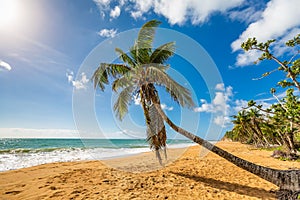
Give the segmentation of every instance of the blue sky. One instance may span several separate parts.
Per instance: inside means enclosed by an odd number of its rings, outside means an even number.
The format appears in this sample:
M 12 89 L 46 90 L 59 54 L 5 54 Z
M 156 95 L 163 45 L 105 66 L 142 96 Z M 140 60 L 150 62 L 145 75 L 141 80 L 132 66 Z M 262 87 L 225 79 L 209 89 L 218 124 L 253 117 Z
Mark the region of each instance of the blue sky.
M 273 48 L 274 54 L 283 57 L 288 54 L 284 49 L 276 48 L 300 32 L 300 14 L 298 10 L 300 4 L 299 0 L 276 0 L 262 1 L 230 0 L 226 1 L 212 0 L 50 0 L 0 0 L 0 137 L 139 137 L 143 137 L 145 128 L 141 108 L 133 101 L 129 114 L 123 123 L 116 120 L 112 111 L 112 94 L 109 90 L 104 93 L 93 91 L 89 78 L 99 63 L 111 56 L 118 62 L 114 53 L 110 48 L 123 47 L 133 44 L 137 31 L 147 20 L 156 19 L 162 21 L 155 44 L 158 45 L 162 42 L 169 42 L 177 32 L 182 34 L 176 42 L 178 54 L 170 59 L 171 68 L 169 72 L 172 77 L 192 90 L 194 99 L 197 105 L 193 110 L 181 109 L 160 89 L 163 108 L 173 120 L 187 129 L 209 139 L 218 139 L 230 126 L 230 117 L 250 99 L 255 99 L 267 105 L 272 102 L 269 91 L 283 76 L 278 72 L 257 82 L 253 80 L 265 72 L 275 68 L 276 64 L 270 61 L 255 65 L 253 63 L 257 57 L 257 53 L 247 54 L 240 50 L 240 44 L 249 37 L 255 37 L 262 41 L 278 39 Z M 203 47 L 202 53 L 184 45 L 185 39 Z M 189 59 L 189 55 L 193 56 L 192 60 L 201 64 L 193 66 Z M 174 134 L 168 127 L 169 136 L 174 138 Z M 170 31 L 171 35 L 162 33 L 165 29 Z M 205 63 L 210 58 L 214 61 Z M 84 113 L 90 109 L 92 113 Z

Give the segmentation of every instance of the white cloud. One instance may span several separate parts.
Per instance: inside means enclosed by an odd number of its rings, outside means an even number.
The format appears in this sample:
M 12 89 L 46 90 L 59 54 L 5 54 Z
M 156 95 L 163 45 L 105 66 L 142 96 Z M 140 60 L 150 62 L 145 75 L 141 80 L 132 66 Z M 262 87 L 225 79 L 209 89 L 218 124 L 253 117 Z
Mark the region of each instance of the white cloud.
M 170 24 L 183 24 L 186 20 L 187 16 L 188 5 L 188 1 L 184 2 L 183 0 L 162 0 L 160 1 L 155 1 L 154 8 L 154 12 L 158 14 L 162 15 L 167 18 Z
M 208 102 L 204 99 L 200 99 L 200 102 L 203 104 Z
M 205 112 L 209 113 L 216 112 L 216 110 L 215 110 L 213 105 L 206 102 L 207 101 L 203 102 L 202 100 L 202 105 L 199 107 L 194 108 L 194 112 Z
M 234 111 L 236 104 L 233 100 L 233 88 L 230 86 L 224 87 L 226 86 L 222 83 L 215 85 L 215 95 L 211 103 L 209 103 L 204 99 L 200 99 L 200 103 L 201 103 L 200 107 L 198 107 L 194 108 L 194 112 L 209 113 L 214 113 L 213 123 L 224 128 L 230 125 L 231 120 L 230 119 L 230 115 L 232 115 Z
M 147 13 L 152 7 L 153 5 L 153 1 L 151 0 L 135 0 L 134 3 L 135 1 L 134 11 L 131 11 L 131 16 L 135 19 L 142 17 L 143 13 Z
M 119 0 L 119 5 L 122 6 L 126 3 L 127 0 Z
M 127 1 L 123 0 L 119 0 L 119 5 L 120 9 L 124 8 L 125 11 L 130 13 L 132 17 L 136 19 L 143 17 L 144 14 L 148 14 L 152 12 L 165 17 L 169 22 L 171 24 L 178 24 L 180 25 L 187 21 L 191 21 L 192 24 L 200 24 L 204 22 L 213 14 L 219 12 L 224 13 L 233 8 L 237 7 L 242 4 L 245 0 L 201 0 L 203 1 L 195 0 L 129 0 Z M 98 7 L 101 13 L 102 12 L 106 11 L 109 6 L 110 2 L 109 0 L 94 0 Z
M 94 2 L 97 6 L 100 12 L 101 19 L 102 18 L 106 17 L 105 16 L 105 12 L 110 9 L 109 4 L 110 6 L 111 0 L 93 0 Z
M 98 6 L 108 6 L 110 4 L 111 0 L 93 0 L 96 4 Z
M 244 22 L 247 24 L 251 23 L 258 20 L 261 16 L 264 8 L 265 8 L 265 4 L 263 1 L 259 0 L 254 0 L 250 1 L 246 1 L 241 5 L 239 9 L 230 10 L 229 14 L 229 18 L 233 20 L 238 20 L 236 21 Z
M 89 78 L 88 80 L 87 77 L 85 73 L 83 73 L 81 74 L 81 78 L 78 80 L 74 80 L 74 73 L 71 71 L 67 71 L 66 76 L 68 80 L 68 82 L 72 84 L 74 88 L 78 90 L 81 89 L 86 89 L 87 87 L 87 83 L 89 82 Z
M 69 84 L 70 83 L 73 81 L 74 75 L 73 71 L 69 71 L 69 69 L 66 74 L 66 76 L 68 80 Z
M 227 116 L 223 117 L 225 116 L 218 116 L 214 118 L 213 121 L 215 124 L 220 126 L 224 128 L 228 126 L 228 124 L 232 123 L 231 122 L 230 118 Z
M 248 101 L 242 99 L 238 99 L 231 103 L 231 106 L 232 104 L 230 114 L 232 115 L 237 113 L 243 109 L 247 108 L 245 109 L 247 110 L 251 108 L 248 108 Z M 269 108 L 272 104 L 267 102 L 270 102 L 268 101 L 274 102 L 276 101 L 275 98 L 269 98 L 265 99 L 257 99 L 253 101 L 257 102 L 257 105 L 262 105 L 262 108 L 267 109 L 265 108 Z
M 8 64 L 8 63 L 1 60 L 0 61 L 0 70 L 2 68 L 9 71 L 13 68 L 9 65 L 11 64 Z
M 215 90 L 224 91 L 225 90 L 225 86 L 224 83 L 220 83 L 216 85 Z
M 257 104 L 263 105 L 261 106 L 265 109 L 268 108 L 274 103 L 278 103 L 278 99 L 281 100 L 286 97 L 286 91 L 284 91 L 280 93 L 276 93 L 276 99 L 274 96 L 266 98 L 258 99 L 257 99 L 254 101 L 258 103 Z M 295 92 L 294 90 L 294 95 L 299 96 L 300 93 L 297 89 Z
M 281 40 L 283 38 L 294 28 L 299 27 L 300 23 L 300 11 L 299 13 L 300 1 L 298 0 L 272 0 L 268 2 L 266 9 L 262 13 L 260 18 L 256 21 L 250 24 L 246 30 L 240 35 L 238 39 L 234 41 L 231 45 L 233 52 L 240 50 L 242 42 L 246 41 L 250 37 L 256 37 L 259 41 L 264 42 L 270 39 L 277 39 Z M 253 58 L 245 53 L 241 53 L 237 58 L 236 65 L 247 65 L 252 64 L 254 58 Z
M 211 14 L 218 12 L 222 13 L 232 8 L 239 6 L 244 0 L 229 0 L 225 1 L 221 0 L 201 0 L 203 1 L 195 0 L 155 0 L 154 3 L 154 12 L 158 14 L 162 15 L 167 18 L 170 24 L 182 24 L 188 20 L 189 20 L 194 24 L 200 24 L 206 21 Z
M 226 94 L 222 92 L 216 92 L 215 97 L 213 100 L 213 105 L 216 106 L 216 110 L 222 110 L 226 108 L 226 103 L 227 101 Z
M 110 17 L 115 18 L 119 17 L 121 12 L 121 10 L 119 6 L 115 6 L 115 7 L 112 11 L 111 9 L 110 16 Z
M 86 85 L 89 81 L 89 79 L 87 79 L 87 77 L 85 73 L 82 73 L 81 75 L 81 79 L 76 81 L 72 81 L 72 85 L 76 88 L 74 89 L 86 89 Z
M 117 30 L 115 29 L 103 29 L 99 31 L 98 34 L 99 35 L 102 37 L 112 38 L 115 37 L 115 36 L 117 32 Z
M 243 22 L 250 23 L 256 21 L 261 17 L 262 11 L 260 10 L 257 11 L 256 8 L 252 7 L 249 7 L 243 10 L 237 10 L 230 12 L 229 17 L 234 20 L 237 20 Z
M 244 107 L 245 109 L 248 105 L 248 101 L 239 99 L 238 98 L 235 102 L 235 105 L 233 109 L 236 113 L 243 109 Z
M 213 113 L 213 123 L 224 128 L 231 125 L 231 116 L 236 114 L 243 109 L 248 107 L 248 101 L 243 99 L 233 99 L 233 88 L 230 86 L 225 87 L 224 83 L 215 85 L 215 93 L 214 97 L 210 103 L 203 99 L 199 100 L 201 104 L 199 107 L 194 108 L 194 112 L 207 113 Z M 254 100 L 258 105 L 262 105 L 263 109 L 269 108 L 273 103 L 277 101 L 274 97 L 269 98 L 259 99 Z M 285 96 L 285 92 L 277 94 L 277 98 L 281 99 Z M 300 92 L 296 91 L 295 95 L 299 94 Z
M 276 56 L 281 55 L 286 52 L 291 53 L 289 54 L 294 55 L 296 53 L 296 49 L 293 53 L 290 48 L 285 45 L 286 41 L 293 39 L 296 35 L 300 33 L 300 27 L 298 28 L 294 28 L 291 30 L 286 34 L 277 42 L 276 41 L 276 46 L 274 46 L 273 50 Z
M 250 64 L 252 64 L 257 61 L 261 54 L 262 53 L 256 50 L 252 50 L 252 51 L 245 52 L 238 54 L 237 59 L 235 64 L 236 66 L 240 66 L 241 67 L 246 66 Z
M 111 8 L 111 4 L 113 4 L 115 5 L 116 1 L 117 0 L 93 0 L 94 2 L 97 6 L 100 13 L 100 15 L 102 19 L 105 18 L 107 12 L 108 13 L 109 11 L 109 15 L 111 18 L 112 19 L 119 17 L 121 13 L 121 7 L 128 1 L 126 0 L 120 0 L 116 2 L 120 5 L 117 5 L 113 7 L 115 8 Z
M 174 108 L 172 106 L 170 107 L 163 103 L 162 102 L 161 107 L 163 110 L 172 111 Z
M 219 113 L 224 115 L 228 114 L 229 108 L 228 102 L 229 102 L 231 97 L 233 96 L 233 91 L 232 93 L 233 88 L 231 86 L 225 87 L 223 83 L 219 84 L 217 84 L 215 88 L 216 89 L 215 96 L 211 103 L 208 103 L 206 100 L 202 99 L 199 101 L 203 104 L 199 107 L 194 108 L 194 111 L 197 112 L 215 113 Z

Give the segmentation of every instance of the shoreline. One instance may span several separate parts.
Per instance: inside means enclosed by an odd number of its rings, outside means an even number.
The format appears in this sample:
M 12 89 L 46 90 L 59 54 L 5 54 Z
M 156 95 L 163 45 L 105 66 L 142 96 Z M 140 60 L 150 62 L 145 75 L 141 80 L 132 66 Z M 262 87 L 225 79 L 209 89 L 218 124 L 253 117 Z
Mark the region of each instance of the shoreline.
M 276 186 L 256 176 L 237 167 L 216 155 L 210 152 L 205 156 L 201 156 L 201 147 L 197 145 L 188 148 L 184 151 L 177 149 L 169 149 L 169 160 L 165 167 L 160 167 L 153 152 L 148 152 L 128 157 L 119 158 L 103 161 L 85 161 L 50 163 L 22 169 L 0 172 L 0 198 L 7 199 L 82 199 L 86 198 L 95 199 L 275 199 L 275 195 L 272 191 L 277 190 Z M 222 141 L 217 143 L 218 146 L 242 158 L 258 164 L 274 168 L 281 169 L 300 168 L 300 162 L 291 162 L 276 160 L 270 157 L 272 152 L 264 150 L 255 149 L 249 146 L 234 142 L 228 142 Z
M 141 153 L 151 152 L 149 146 L 145 146 L 146 142 L 145 144 L 137 144 L 137 147 L 129 145 L 124 147 L 111 145 L 111 147 L 102 147 L 101 145 L 97 147 L 82 146 L 74 147 L 76 146 L 64 147 L 49 147 L 43 148 L 42 146 L 37 148 L 26 148 L 6 149 L 0 150 L 0 172 L 2 172 L 36 166 L 49 163 L 58 162 L 88 161 L 95 160 L 108 160 L 137 155 Z M 179 148 L 186 148 L 196 144 L 190 143 L 174 143 L 170 142 L 167 146 L 168 149 Z
M 145 151 L 137 152 L 118 155 L 116 155 L 109 157 L 105 157 L 98 159 L 88 159 L 78 160 L 64 161 L 60 161 L 48 162 L 36 165 L 14 169 L 10 169 L 2 171 L 0 171 L 0 173 L 3 173 L 12 171 L 21 170 L 29 168 L 36 167 L 49 164 L 56 164 L 84 162 L 89 162 L 98 161 L 108 166 L 110 165 L 114 168 L 120 168 L 114 163 L 119 163 L 119 161 L 129 159 L 130 161 L 132 157 L 135 161 L 138 157 L 144 158 L 145 157 L 150 158 L 151 166 L 152 164 L 155 168 L 160 169 L 159 161 L 156 159 L 154 151 L 148 149 Z M 199 145 L 195 143 L 186 146 L 181 144 L 180 147 L 176 147 L 172 146 L 167 148 L 167 153 L 168 157 L 169 157 L 169 153 L 171 153 L 173 157 L 169 158 L 168 158 L 168 162 L 163 163 L 168 164 L 173 162 L 177 159 L 186 151 L 191 147 Z M 149 164 L 150 163 L 143 159 L 142 162 L 148 163 Z M 161 151 L 162 158 L 164 153 L 162 152 Z M 151 172 L 152 168 L 152 166 L 150 170 Z M 123 150 L 122 148 L 119 150 Z M 123 170 L 125 169 L 121 169 L 119 170 Z

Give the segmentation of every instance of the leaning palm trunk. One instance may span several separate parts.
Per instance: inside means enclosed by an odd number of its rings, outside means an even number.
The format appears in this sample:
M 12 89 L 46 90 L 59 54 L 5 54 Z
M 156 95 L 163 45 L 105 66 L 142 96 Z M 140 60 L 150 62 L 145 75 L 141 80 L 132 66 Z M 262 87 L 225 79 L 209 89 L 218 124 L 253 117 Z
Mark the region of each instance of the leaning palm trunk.
M 298 195 L 300 195 L 300 170 L 281 170 L 273 169 L 266 167 L 260 166 L 235 156 L 224 150 L 199 137 L 181 128 L 176 125 L 168 118 L 158 104 L 154 104 L 160 114 L 164 120 L 172 129 L 195 142 L 211 151 L 239 167 L 256 175 L 261 178 L 270 182 L 276 185 L 280 188 L 277 193 L 278 199 L 297 199 Z M 155 101 L 155 97 L 153 100 Z

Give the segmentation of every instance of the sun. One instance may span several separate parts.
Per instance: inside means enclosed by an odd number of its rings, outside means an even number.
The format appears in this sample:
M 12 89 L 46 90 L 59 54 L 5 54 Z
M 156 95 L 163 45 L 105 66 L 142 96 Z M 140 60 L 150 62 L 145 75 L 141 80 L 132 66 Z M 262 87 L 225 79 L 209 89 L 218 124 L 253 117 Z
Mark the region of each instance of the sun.
M 16 24 L 20 13 L 19 6 L 19 4 L 20 0 L 0 0 L 0 29 L 5 29 L 10 27 Z

